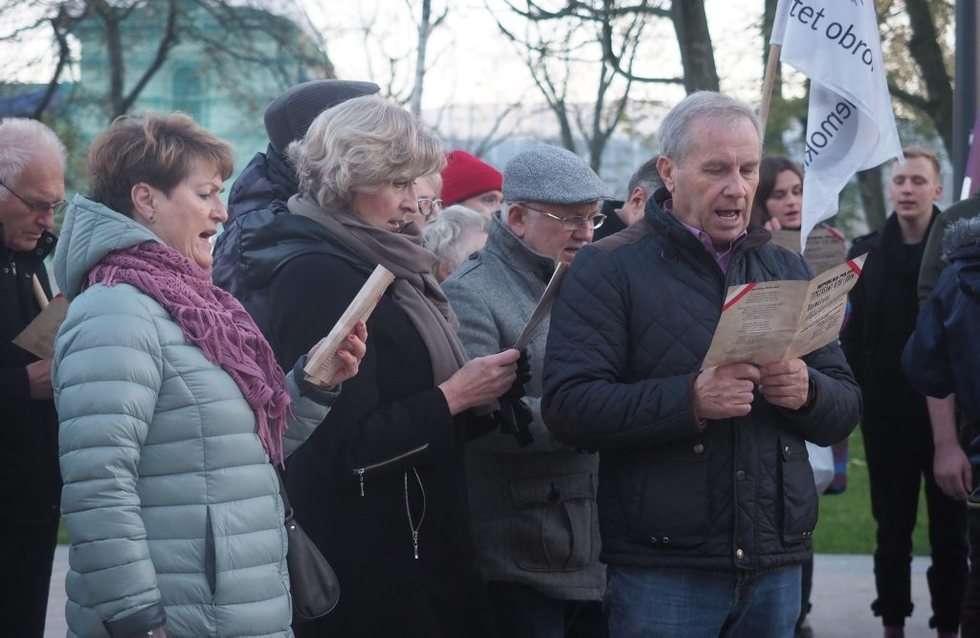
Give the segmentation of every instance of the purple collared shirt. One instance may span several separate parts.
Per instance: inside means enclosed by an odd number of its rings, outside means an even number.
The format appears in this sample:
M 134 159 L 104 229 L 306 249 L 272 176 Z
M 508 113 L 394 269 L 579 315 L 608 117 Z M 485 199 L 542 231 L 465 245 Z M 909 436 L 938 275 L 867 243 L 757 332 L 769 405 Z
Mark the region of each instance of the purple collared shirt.
M 715 261 L 723 273 L 727 273 L 733 251 L 737 244 L 747 236 L 747 230 L 743 230 L 735 239 L 731 241 L 727 249 L 723 251 L 717 250 L 708 234 L 701 229 L 687 224 L 675 216 L 675 217 L 694 237 L 700 241 L 710 255 Z M 669 199 L 664 202 L 663 207 L 665 211 L 672 213 L 672 199 Z

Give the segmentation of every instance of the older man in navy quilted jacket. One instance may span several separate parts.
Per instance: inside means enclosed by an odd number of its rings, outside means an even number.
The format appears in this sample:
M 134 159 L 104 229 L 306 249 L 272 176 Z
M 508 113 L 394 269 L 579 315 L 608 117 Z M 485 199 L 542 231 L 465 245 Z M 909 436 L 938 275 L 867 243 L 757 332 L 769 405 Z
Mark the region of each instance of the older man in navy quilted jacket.
M 600 451 L 599 505 L 603 560 L 608 564 L 607 602 L 611 637 L 710 636 L 791 637 L 800 607 L 800 563 L 812 554 L 811 535 L 817 519 L 817 498 L 804 440 L 827 446 L 846 437 L 860 419 L 861 393 L 836 342 L 802 358 L 758 366 L 746 363 L 701 369 L 729 286 L 755 281 L 809 279 L 812 275 L 800 256 L 772 244 L 768 231 L 748 225 L 761 154 L 759 123 L 748 105 L 716 93 L 700 92 L 687 97 L 668 114 L 661 125 L 658 167 L 664 186 L 648 201 L 644 221 L 579 252 L 553 309 L 544 371 L 543 416 L 559 440 Z

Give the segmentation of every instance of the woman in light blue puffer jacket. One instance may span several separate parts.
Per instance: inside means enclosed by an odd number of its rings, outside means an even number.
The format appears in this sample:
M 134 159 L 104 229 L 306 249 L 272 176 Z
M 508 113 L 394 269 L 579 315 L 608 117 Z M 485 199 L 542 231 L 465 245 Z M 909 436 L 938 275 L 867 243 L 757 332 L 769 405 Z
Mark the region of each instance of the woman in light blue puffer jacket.
M 54 383 L 60 426 L 60 461 L 63 478 L 62 513 L 71 541 L 67 615 L 70 637 L 175 636 L 290 636 L 291 612 L 283 509 L 274 465 L 299 446 L 325 417 L 338 392 L 303 380 L 301 358 L 293 372 L 285 376 L 251 318 L 231 296 L 210 284 L 209 239 L 227 215 L 218 194 L 231 171 L 230 148 L 181 114 L 119 119 L 95 141 L 89 159 L 93 197 L 75 196 L 68 211 L 55 260 L 56 278 L 71 304 L 56 341 Z M 331 386 L 353 376 L 364 353 L 366 331 L 360 324 L 338 355 L 343 363 Z

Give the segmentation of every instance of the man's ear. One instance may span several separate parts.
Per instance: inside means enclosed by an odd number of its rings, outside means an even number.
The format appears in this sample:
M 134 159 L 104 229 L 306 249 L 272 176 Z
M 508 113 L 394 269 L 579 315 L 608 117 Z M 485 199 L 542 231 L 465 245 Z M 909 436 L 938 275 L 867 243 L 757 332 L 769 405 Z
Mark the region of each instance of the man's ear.
M 641 209 L 644 207 L 647 197 L 646 189 L 641 186 L 636 186 L 629 195 L 628 202 L 634 205 L 636 208 Z
M 665 187 L 669 192 L 673 194 L 675 183 L 676 173 L 676 165 L 672 159 L 662 155 L 657 158 L 656 166 Z
M 146 225 L 150 225 L 155 222 L 156 214 L 155 189 L 142 181 L 133 185 L 131 189 L 131 200 L 133 204 L 133 217 Z
M 944 191 L 943 182 L 939 181 L 933 197 L 933 202 L 938 201 L 942 196 Z
M 518 204 L 514 204 L 509 207 L 507 214 L 507 223 L 509 227 L 516 236 L 523 239 L 526 233 L 527 226 L 526 221 L 528 211 L 522 206 Z

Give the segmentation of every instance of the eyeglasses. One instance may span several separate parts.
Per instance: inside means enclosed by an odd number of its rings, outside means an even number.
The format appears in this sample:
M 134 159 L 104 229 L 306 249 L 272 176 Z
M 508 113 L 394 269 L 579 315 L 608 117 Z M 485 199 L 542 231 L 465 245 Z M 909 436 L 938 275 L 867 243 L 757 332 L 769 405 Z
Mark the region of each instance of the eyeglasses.
M 417 199 L 418 212 L 426 219 L 430 217 L 434 214 L 442 210 L 443 206 L 443 199 L 423 197 Z
M 56 202 L 52 203 L 31 201 L 23 197 L 3 182 L 0 182 L 0 185 L 13 195 L 32 211 L 38 213 L 44 213 L 51 211 L 56 214 L 60 212 L 64 208 L 66 204 L 65 200 L 60 200 Z
M 567 217 L 562 217 L 553 213 L 528 206 L 527 204 L 521 204 L 521 206 L 529 210 L 536 212 L 561 223 L 564 229 L 568 231 L 590 228 L 594 230 L 600 228 L 604 222 L 607 216 L 601 212 L 588 217 L 583 216 Z

